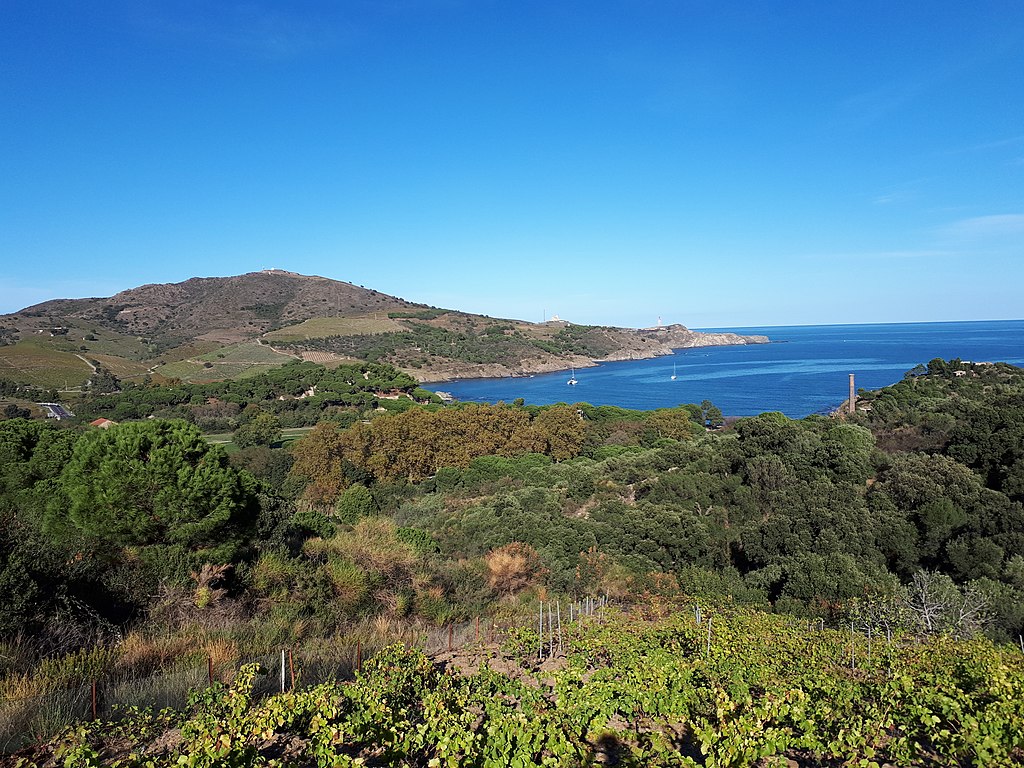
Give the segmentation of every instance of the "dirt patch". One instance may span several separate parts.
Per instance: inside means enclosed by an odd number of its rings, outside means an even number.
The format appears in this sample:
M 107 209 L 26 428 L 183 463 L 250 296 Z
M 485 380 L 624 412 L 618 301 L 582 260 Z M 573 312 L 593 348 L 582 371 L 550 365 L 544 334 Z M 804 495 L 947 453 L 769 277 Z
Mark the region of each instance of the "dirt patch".
M 432 661 L 442 669 L 446 671 L 450 670 L 462 676 L 471 676 L 479 671 L 481 664 L 485 664 L 492 671 L 535 688 L 553 684 L 553 675 L 566 667 L 567 660 L 564 654 L 557 654 L 540 662 L 534 657 L 524 664 L 520 659 L 503 654 L 500 645 L 485 643 L 477 646 L 447 651 L 431 655 Z

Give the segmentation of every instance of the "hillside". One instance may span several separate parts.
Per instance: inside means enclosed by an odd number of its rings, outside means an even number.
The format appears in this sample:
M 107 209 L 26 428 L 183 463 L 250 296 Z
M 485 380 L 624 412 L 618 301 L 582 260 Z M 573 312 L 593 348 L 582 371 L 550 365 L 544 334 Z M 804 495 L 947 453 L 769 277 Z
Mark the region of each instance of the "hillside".
M 424 381 L 474 377 L 515 375 L 591 365 L 595 361 L 649 358 L 683 347 L 767 342 L 767 338 L 693 332 L 680 325 L 645 330 L 577 325 L 560 321 L 539 324 L 493 318 L 419 304 L 345 282 L 274 269 L 223 278 L 193 278 L 182 283 L 144 285 L 107 298 L 55 299 L 0 317 L 0 376 L 21 383 L 47 387 L 75 388 L 86 385 L 99 366 L 121 379 L 140 379 L 145 376 L 188 381 L 211 381 L 247 376 L 299 359 L 328 364 L 356 360 L 391 363 Z
M 1024 748 L 1020 638 L 1024 630 L 1023 370 L 1007 365 L 934 360 L 893 386 L 860 397 L 873 407 L 841 420 L 766 413 L 724 425 L 709 405 L 642 411 L 582 404 L 544 406 L 418 403 L 414 380 L 383 364 L 326 366 L 297 362 L 260 376 L 206 385 L 127 387 L 118 395 L 82 398 L 81 421 L 106 413 L 121 424 L 93 429 L 15 418 L 0 421 L 0 582 L 8 587 L 0 618 L 0 681 L 10 693 L 0 709 L 0 752 L 75 729 L 23 755 L 39 765 L 136 765 L 121 758 L 146 750 L 138 765 L 171 765 L 214 748 L 241 766 L 288 744 L 296 766 L 321 747 L 325 764 L 424 765 L 445 754 L 445 765 L 491 764 L 490 738 L 513 737 L 526 766 L 564 752 L 564 765 L 596 764 L 598 748 L 613 738 L 620 765 L 768 765 L 782 757 L 796 765 L 1018 765 Z M 244 672 L 231 690 L 215 685 L 250 660 L 264 664 L 257 690 L 279 689 L 283 648 L 297 683 L 282 699 L 246 699 Z M 572 602 L 609 594 L 628 613 L 581 627 Z M 158 703 L 177 711 L 130 714 L 122 729 L 105 721 L 114 706 Z M 429 658 L 381 649 L 395 641 L 450 650 Z M 234 431 L 232 452 L 203 436 L 218 421 Z M 364 661 L 358 682 L 310 693 L 304 686 L 347 677 Z M 409 693 L 373 714 L 390 680 Z M 322 706 L 321 693 L 340 706 L 314 722 L 306 714 Z M 282 429 L 320 422 L 286 447 Z M 463 670 L 449 678 L 435 663 Z
M 661 766 L 1018 765 L 1024 750 L 1019 704 L 1014 700 L 1024 686 L 1024 666 L 1015 648 L 947 639 L 876 641 L 778 616 L 683 599 L 673 601 L 674 616 L 662 618 L 666 603 L 586 614 L 540 636 L 529 614 L 493 642 L 470 632 L 463 648 L 432 654 L 397 644 L 381 649 L 352 676 L 350 661 L 339 679 L 317 679 L 315 661 L 298 666 L 298 683 L 274 695 L 276 669 L 255 664 L 243 667 L 228 685 L 217 683 L 179 711 L 136 711 L 115 722 L 96 720 L 15 756 L 25 768 L 65 764 L 147 766 L 211 765 L 326 766 Z
M 334 316 L 353 317 L 377 313 L 424 308 L 403 300 L 344 282 L 276 270 L 266 270 L 232 277 L 216 278 L 193 278 L 177 284 L 151 284 L 123 291 L 110 298 L 66 299 L 52 300 L 23 309 L 16 316 L 48 321 L 44 325 L 77 322 L 97 325 L 110 331 L 149 338 L 160 347 L 169 348 L 190 339 L 228 344 L 252 339 L 270 330 L 314 318 Z

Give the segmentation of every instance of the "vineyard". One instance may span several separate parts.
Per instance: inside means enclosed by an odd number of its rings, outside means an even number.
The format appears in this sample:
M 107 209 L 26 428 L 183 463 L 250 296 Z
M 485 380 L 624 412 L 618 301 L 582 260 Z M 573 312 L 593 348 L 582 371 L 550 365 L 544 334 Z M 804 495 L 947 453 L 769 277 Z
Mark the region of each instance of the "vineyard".
M 184 711 L 131 711 L 115 722 L 95 722 L 76 727 L 47 745 L 11 758 L 13 766 L 315 766 L 571 766 L 600 764 L 633 766 L 884 765 L 988 766 L 1019 765 L 1024 759 L 1024 653 L 980 638 L 871 636 L 722 604 L 715 607 L 684 604 L 615 611 L 567 625 L 564 637 L 524 627 L 507 633 L 500 644 L 484 643 L 431 658 L 421 651 L 393 645 L 366 662 L 353 683 L 330 683 L 261 698 L 252 695 L 257 668 L 244 666 L 229 685 L 218 684 L 192 696 Z

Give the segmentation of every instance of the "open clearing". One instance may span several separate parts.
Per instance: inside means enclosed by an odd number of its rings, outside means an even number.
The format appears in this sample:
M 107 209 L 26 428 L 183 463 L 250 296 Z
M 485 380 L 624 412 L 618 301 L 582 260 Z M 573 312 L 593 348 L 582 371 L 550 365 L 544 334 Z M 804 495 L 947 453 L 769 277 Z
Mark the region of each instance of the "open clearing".
M 334 336 L 344 336 L 405 331 L 403 326 L 383 313 L 374 315 L 359 317 L 335 317 L 313 318 L 298 324 L 263 334 L 264 338 L 272 342 L 292 342 Z
M 246 342 L 225 347 L 191 359 L 178 361 L 158 367 L 154 372 L 168 378 L 175 378 L 185 382 L 197 383 L 250 377 L 281 366 L 293 358 L 288 355 L 275 352 L 267 346 L 252 342 Z
M 193 361 L 181 361 L 157 368 L 154 372 L 168 379 L 176 379 L 189 383 L 204 383 L 229 379 L 235 379 L 251 377 L 278 367 L 284 362 L 283 358 L 278 362 L 272 364 L 237 361 L 212 363 L 208 367 L 199 362 Z
M 47 344 L 38 344 L 31 341 L 23 341 L 14 345 L 0 347 L 0 375 L 8 378 L 42 387 L 50 387 L 81 386 L 88 378 L 92 371 L 86 363 L 71 353 L 54 349 Z
M 222 446 L 227 450 L 237 450 L 237 446 L 233 444 L 233 433 L 229 432 L 215 433 L 204 434 L 204 437 L 208 443 Z M 314 427 L 295 427 L 282 429 L 282 438 L 280 445 L 284 445 L 300 438 L 310 431 Z
M 100 354 L 82 353 L 83 355 L 96 361 L 109 370 L 117 377 L 123 379 L 135 378 L 140 377 L 146 374 L 148 370 L 148 366 L 143 363 L 112 355 Z
M 275 351 L 269 347 L 255 342 L 245 342 L 224 347 L 202 355 L 197 359 L 203 362 L 212 362 L 216 364 L 248 363 L 255 364 L 281 365 L 293 359 L 291 355 L 283 354 Z

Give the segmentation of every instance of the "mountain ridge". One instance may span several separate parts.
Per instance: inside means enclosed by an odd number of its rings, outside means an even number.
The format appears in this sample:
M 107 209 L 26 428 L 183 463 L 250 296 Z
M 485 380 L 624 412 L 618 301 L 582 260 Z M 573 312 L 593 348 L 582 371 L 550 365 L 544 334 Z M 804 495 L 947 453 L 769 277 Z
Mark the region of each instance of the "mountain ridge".
M 243 376 L 280 365 L 292 358 L 328 364 L 357 360 L 390 363 L 424 382 L 457 378 L 513 376 L 593 365 L 604 361 L 651 358 L 683 347 L 765 343 L 767 337 L 692 331 L 680 324 L 644 329 L 583 325 L 562 321 L 539 323 L 481 315 L 414 302 L 340 280 L 273 269 L 226 277 L 195 277 L 176 283 L 149 283 L 105 297 L 48 300 L 0 317 L 0 375 L 45 385 L 87 381 L 96 363 L 127 379 L 149 376 L 198 381 Z

